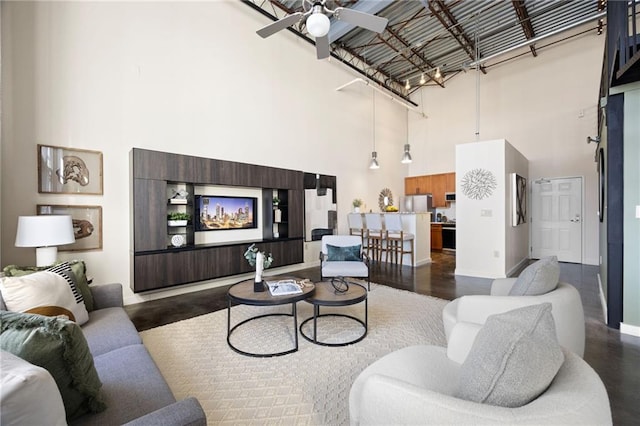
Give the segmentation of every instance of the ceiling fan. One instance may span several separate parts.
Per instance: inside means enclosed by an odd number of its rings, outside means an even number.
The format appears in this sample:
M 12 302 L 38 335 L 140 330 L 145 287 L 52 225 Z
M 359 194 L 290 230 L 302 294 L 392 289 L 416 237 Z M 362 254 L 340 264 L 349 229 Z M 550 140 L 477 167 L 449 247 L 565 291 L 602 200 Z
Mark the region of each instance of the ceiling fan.
M 316 39 L 317 59 L 323 59 L 330 56 L 330 49 L 328 37 L 328 33 L 330 28 L 329 14 L 338 20 L 379 33 L 383 31 L 388 23 L 388 19 L 352 9 L 342 7 L 338 7 L 333 10 L 326 6 L 326 0 L 303 0 L 303 7 L 306 12 L 297 12 L 289 15 L 281 19 L 258 30 L 257 34 L 264 38 L 268 37 L 305 19 L 307 30 Z

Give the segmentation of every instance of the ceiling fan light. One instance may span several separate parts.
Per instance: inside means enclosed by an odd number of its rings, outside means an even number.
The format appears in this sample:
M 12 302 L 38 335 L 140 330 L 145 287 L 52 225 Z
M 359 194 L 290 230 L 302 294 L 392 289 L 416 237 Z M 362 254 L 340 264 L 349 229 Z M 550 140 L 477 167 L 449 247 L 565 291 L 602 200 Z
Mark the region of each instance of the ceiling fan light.
M 410 150 L 410 146 L 409 144 L 405 144 L 404 147 L 404 153 L 401 162 L 403 164 L 408 164 L 412 162 L 412 158 L 409 151 Z
M 320 12 L 315 12 L 307 18 L 306 24 L 308 32 L 313 36 L 317 38 L 320 37 L 324 37 L 328 32 L 330 28 L 330 22 L 328 17 L 324 13 Z
M 371 169 L 379 169 L 379 164 L 377 160 L 377 152 L 373 150 L 369 167 Z

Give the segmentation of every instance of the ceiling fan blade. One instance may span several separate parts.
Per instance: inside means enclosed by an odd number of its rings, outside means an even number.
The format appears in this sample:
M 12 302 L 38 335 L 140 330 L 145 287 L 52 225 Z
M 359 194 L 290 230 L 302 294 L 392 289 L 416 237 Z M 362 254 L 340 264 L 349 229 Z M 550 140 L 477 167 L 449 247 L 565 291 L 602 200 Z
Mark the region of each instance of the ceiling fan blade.
M 297 23 L 301 18 L 303 14 L 302 12 L 296 12 L 270 24 L 258 30 L 257 33 L 259 35 L 263 38 L 266 38 L 276 33 L 277 32 Z
M 334 17 L 337 19 L 375 32 L 380 33 L 386 28 L 389 19 L 351 9 L 339 7 L 334 10 Z
M 324 35 L 326 36 L 316 38 L 315 40 L 317 53 L 317 59 L 324 59 L 329 57 L 330 55 L 330 48 L 328 39 L 328 35 Z

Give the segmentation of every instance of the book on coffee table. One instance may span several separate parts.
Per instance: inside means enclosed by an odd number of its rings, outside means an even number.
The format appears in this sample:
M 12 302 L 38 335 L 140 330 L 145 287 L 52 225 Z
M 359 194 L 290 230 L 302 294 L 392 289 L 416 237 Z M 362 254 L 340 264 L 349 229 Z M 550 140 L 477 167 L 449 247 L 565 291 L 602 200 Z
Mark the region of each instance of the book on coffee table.
M 301 286 L 294 280 L 280 280 L 278 281 L 265 281 L 271 295 L 276 296 L 283 295 L 298 294 L 303 292 Z

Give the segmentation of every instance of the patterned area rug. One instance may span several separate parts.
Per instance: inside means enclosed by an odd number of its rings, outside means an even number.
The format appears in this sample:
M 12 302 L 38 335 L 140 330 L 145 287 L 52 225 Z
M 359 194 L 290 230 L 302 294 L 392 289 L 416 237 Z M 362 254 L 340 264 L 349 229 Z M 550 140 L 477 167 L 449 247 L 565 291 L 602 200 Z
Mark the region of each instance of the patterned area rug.
M 371 283 L 371 290 L 368 296 L 368 334 L 361 342 L 342 347 L 329 347 L 316 345 L 299 336 L 299 351 L 280 357 L 254 358 L 241 355 L 230 349 L 226 342 L 227 309 L 141 332 L 143 340 L 177 399 L 196 396 L 206 412 L 209 424 L 278 424 L 345 425 L 349 423 L 348 400 L 351 385 L 360 372 L 367 366 L 384 355 L 400 348 L 418 344 L 446 345 L 442 319 L 442 310 L 447 301 Z M 284 351 L 293 346 L 293 321 L 291 317 L 275 316 L 252 321 L 241 326 L 232 334 L 232 343 L 242 350 L 261 353 Z M 339 317 L 329 316 L 318 321 L 318 337 L 320 341 L 335 342 L 348 341 L 362 334 L 363 327 L 357 322 Z M 266 313 L 291 311 L 291 304 L 284 307 L 255 307 L 240 305 L 231 309 L 231 322 L 236 324 L 246 318 Z M 321 308 L 321 312 L 345 313 L 364 319 L 364 303 L 346 307 L 329 309 Z M 313 314 L 312 305 L 300 301 L 297 305 L 298 324 Z M 305 326 L 305 333 L 312 333 L 312 321 Z

